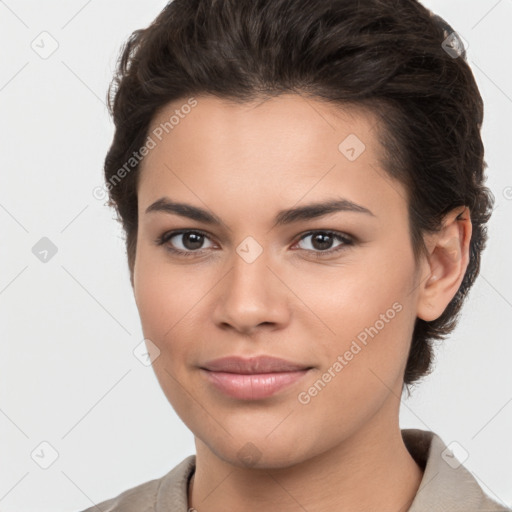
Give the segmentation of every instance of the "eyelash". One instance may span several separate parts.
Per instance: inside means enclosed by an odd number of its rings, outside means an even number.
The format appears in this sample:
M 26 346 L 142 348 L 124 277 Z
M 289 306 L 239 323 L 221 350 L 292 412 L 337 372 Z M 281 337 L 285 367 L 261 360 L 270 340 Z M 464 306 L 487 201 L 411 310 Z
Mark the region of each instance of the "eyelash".
M 309 236 L 320 233 L 330 235 L 343 243 L 336 248 L 323 251 L 314 251 L 306 249 L 298 249 L 313 253 L 315 258 L 322 258 L 325 256 L 330 256 L 335 253 L 342 251 L 355 244 L 355 239 L 345 234 L 329 230 L 313 230 L 303 234 L 294 244 L 298 243 Z M 175 236 L 183 234 L 192 233 L 201 235 L 210 238 L 206 232 L 196 229 L 183 229 L 163 233 L 156 241 L 158 246 L 166 245 L 169 240 Z M 167 245 L 166 250 L 179 256 L 191 257 L 200 254 L 201 250 L 189 251 L 184 251 Z

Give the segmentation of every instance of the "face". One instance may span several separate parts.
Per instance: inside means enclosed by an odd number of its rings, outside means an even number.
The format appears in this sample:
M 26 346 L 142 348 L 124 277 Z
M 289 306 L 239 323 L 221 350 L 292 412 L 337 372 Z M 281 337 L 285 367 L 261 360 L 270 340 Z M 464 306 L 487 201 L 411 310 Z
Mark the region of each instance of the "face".
M 265 102 L 237 105 L 210 96 L 197 97 L 189 109 L 186 100 L 169 104 L 154 118 L 149 133 L 155 143 L 143 162 L 138 189 L 139 224 L 134 271 L 134 292 L 145 337 L 159 350 L 153 366 L 164 394 L 198 441 L 223 460 L 241 466 L 248 457 L 256 467 L 283 467 L 299 463 L 342 444 L 359 431 L 378 432 L 396 422 L 404 372 L 416 314 L 416 271 L 410 239 L 405 189 L 385 173 L 378 160 L 382 155 L 372 114 L 335 108 L 331 105 L 294 95 L 284 95 Z M 227 356 L 254 357 L 262 355 L 277 357 L 309 369 L 273 379 L 288 384 L 278 389 L 252 381 L 259 395 L 228 393 L 214 383 L 214 373 L 201 369 L 210 361 Z M 165 200 L 201 209 L 218 221 L 178 214 Z M 345 200 L 328 213 L 303 207 Z M 229 381 L 236 389 L 253 378 L 247 376 Z M 160 127 L 177 111 L 172 129 Z M 300 208 L 299 213 L 280 213 Z

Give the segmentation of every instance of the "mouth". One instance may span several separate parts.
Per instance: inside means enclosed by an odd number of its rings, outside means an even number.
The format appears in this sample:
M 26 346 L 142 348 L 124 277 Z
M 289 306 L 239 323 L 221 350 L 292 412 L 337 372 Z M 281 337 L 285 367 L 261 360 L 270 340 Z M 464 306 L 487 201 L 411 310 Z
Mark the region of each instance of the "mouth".
M 313 367 L 269 356 L 260 356 L 247 359 L 235 356 L 212 360 L 200 367 L 201 372 L 208 382 L 224 394 L 242 400 L 260 400 L 271 396 L 303 379 Z
M 255 357 L 245 358 L 238 356 L 230 356 L 217 359 L 208 362 L 201 366 L 201 368 L 210 371 L 250 375 L 251 374 L 278 373 L 300 371 L 312 368 L 310 366 L 270 356 L 263 355 Z

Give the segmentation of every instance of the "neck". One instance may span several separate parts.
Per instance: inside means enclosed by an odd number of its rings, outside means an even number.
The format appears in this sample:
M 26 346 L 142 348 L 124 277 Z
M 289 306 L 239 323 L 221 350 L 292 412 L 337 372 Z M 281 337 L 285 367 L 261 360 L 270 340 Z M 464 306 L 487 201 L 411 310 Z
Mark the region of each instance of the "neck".
M 423 471 L 409 453 L 403 441 L 398 423 L 394 428 L 385 428 L 381 422 L 378 429 L 366 428 L 355 433 L 338 445 L 305 461 L 283 468 L 241 468 L 217 457 L 207 446 L 196 438 L 196 469 L 189 488 L 189 506 L 201 512 L 219 512 L 233 509 L 255 511 L 279 507 L 282 512 L 295 512 L 300 508 L 322 512 L 335 510 L 355 512 L 374 510 L 381 512 L 406 512 L 413 501 L 423 476 Z

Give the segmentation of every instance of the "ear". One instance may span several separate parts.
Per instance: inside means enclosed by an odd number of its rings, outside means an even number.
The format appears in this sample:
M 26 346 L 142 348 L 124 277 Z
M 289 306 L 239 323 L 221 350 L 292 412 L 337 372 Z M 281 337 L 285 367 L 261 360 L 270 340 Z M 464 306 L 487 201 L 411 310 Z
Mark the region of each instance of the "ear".
M 417 316 L 426 321 L 432 321 L 440 317 L 457 292 L 460 286 L 469 263 L 469 248 L 472 232 L 472 226 L 469 209 L 464 206 L 451 211 L 445 218 L 441 231 L 433 235 L 429 235 L 425 241 L 429 255 L 427 265 L 427 278 L 424 277 L 420 285 L 417 308 Z

